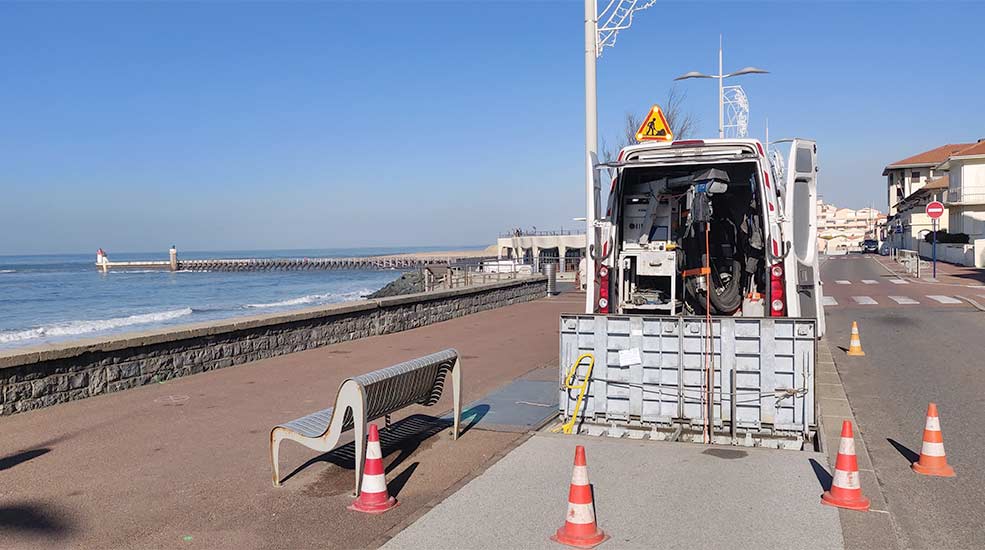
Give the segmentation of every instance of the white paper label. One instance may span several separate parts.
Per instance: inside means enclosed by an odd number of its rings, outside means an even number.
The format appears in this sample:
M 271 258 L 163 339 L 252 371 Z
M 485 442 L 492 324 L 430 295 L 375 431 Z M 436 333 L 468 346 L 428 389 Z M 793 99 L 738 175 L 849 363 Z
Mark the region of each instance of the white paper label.
M 618 353 L 618 359 L 620 366 L 627 366 L 641 364 L 642 360 L 640 350 L 639 348 L 633 348 L 626 350 L 620 350 Z

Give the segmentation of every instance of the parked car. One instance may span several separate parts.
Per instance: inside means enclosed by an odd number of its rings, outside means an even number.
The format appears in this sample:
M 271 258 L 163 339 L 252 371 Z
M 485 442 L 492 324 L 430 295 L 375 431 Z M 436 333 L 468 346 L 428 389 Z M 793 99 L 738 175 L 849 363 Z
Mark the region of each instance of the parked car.
M 877 240 L 871 239 L 867 239 L 863 241 L 861 248 L 861 253 L 879 253 L 879 244 Z

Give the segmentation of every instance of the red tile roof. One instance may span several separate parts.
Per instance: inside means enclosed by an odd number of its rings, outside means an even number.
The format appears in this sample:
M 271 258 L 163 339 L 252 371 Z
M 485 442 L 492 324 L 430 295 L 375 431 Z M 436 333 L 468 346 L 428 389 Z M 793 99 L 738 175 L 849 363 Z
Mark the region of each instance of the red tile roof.
M 985 140 L 982 140 L 972 145 L 957 152 L 951 154 L 950 157 L 959 157 L 981 155 L 985 155 Z
M 921 188 L 921 190 L 926 189 L 928 190 L 945 189 L 949 187 L 949 176 L 943 176 L 929 181 L 928 183 Z
M 958 144 L 948 144 L 911 156 L 886 166 L 886 170 L 897 168 L 915 166 L 927 166 L 940 164 L 959 151 L 978 145 L 974 143 L 962 143 Z

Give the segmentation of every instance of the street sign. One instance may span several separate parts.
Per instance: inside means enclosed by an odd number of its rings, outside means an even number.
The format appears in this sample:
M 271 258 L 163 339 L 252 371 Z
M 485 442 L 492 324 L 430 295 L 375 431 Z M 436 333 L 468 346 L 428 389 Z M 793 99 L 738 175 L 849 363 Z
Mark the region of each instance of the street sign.
M 673 141 L 673 135 L 668 123 L 662 111 L 658 105 L 653 105 L 641 125 L 636 134 L 636 138 L 638 142 L 649 141 Z
M 935 220 L 939 218 L 943 215 L 944 211 L 944 206 L 941 202 L 937 201 L 931 201 L 926 207 L 926 213 L 930 218 Z

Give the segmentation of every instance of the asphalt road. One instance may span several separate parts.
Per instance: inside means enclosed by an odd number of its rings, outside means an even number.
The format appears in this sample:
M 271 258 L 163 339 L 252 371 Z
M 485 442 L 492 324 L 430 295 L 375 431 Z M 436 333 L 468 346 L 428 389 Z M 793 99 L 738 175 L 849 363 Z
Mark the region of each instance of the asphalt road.
M 967 549 L 985 547 L 985 473 L 982 468 L 985 451 L 985 380 L 980 362 L 985 350 L 985 314 L 960 298 L 970 298 L 983 304 L 983 289 L 974 280 L 964 284 L 942 284 L 912 280 L 900 284 L 881 263 L 891 265 L 887 258 L 855 255 L 828 260 L 821 269 L 825 294 L 831 298 L 826 309 L 829 342 L 846 348 L 853 319 L 859 324 L 865 357 L 847 357 L 843 349 L 832 349 L 841 379 L 865 442 L 903 548 Z M 920 451 L 927 404 L 932 401 L 938 403 L 948 459 L 958 476 L 950 479 L 917 475 L 909 467 Z M 941 297 L 959 298 L 956 304 Z

